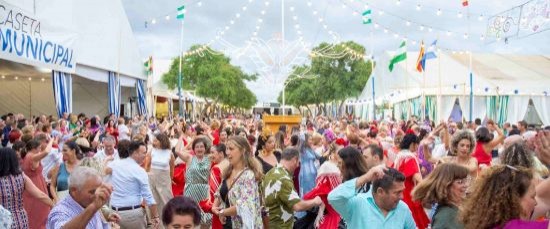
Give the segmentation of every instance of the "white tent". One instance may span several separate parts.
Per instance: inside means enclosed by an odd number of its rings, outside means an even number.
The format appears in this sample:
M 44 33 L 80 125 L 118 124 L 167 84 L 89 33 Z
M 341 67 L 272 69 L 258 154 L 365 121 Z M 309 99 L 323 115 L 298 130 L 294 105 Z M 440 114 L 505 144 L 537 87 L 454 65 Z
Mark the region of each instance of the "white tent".
M 74 67 L 66 71 L 73 74 L 73 112 L 92 114 L 106 114 L 108 110 L 107 84 L 109 71 L 119 73 L 122 89 L 122 104 L 128 103 L 129 97 L 136 97 L 134 88 L 136 79 L 146 79 L 143 70 L 143 63 L 138 52 L 138 47 L 123 7 L 120 0 L 82 0 L 76 1 L 66 0 L 35 1 L 31 0 L 0 0 L 0 4 L 9 5 L 18 10 L 25 12 L 42 23 L 44 39 L 57 39 L 72 48 L 74 53 Z M 56 68 L 37 62 L 29 62 L 2 56 L 0 62 L 0 73 L 3 77 L 0 82 L 0 113 L 11 112 L 20 112 L 26 114 L 56 114 L 51 79 L 51 70 Z M 52 31 L 46 34 L 46 30 Z
M 393 54 L 387 53 L 376 60 L 376 65 L 373 76 L 368 81 L 358 103 L 369 110 L 365 115 L 372 117 L 373 80 L 375 87 L 375 100 L 377 105 L 386 101 L 393 104 L 395 116 L 400 117 L 407 109 L 420 110 L 422 94 L 436 101 L 433 115 L 429 115 L 432 119 L 445 120 L 450 116 L 455 100 L 458 99 L 465 119 L 469 120 L 470 106 L 470 84 L 469 53 L 438 53 L 438 58 L 427 61 L 425 73 L 419 73 L 416 69 L 416 63 L 418 56 L 418 52 L 408 52 L 406 61 L 399 63 L 391 73 L 387 67 Z M 496 117 L 491 102 L 506 97 L 507 106 L 501 105 L 507 115 L 502 115 L 503 121 L 516 122 L 524 118 L 531 98 L 540 118 L 544 125 L 550 125 L 550 99 L 546 96 L 550 91 L 550 58 L 546 56 L 522 55 L 508 55 L 473 53 L 472 57 L 473 89 L 473 118 Z

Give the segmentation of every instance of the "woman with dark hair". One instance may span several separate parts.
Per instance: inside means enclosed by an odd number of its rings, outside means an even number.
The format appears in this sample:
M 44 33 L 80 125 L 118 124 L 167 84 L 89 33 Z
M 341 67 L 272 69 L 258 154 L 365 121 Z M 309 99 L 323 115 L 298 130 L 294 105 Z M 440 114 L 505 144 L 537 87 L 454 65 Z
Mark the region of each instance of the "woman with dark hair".
M 156 202 L 158 208 L 161 209 L 173 196 L 172 190 L 170 188 L 174 170 L 174 164 L 175 158 L 173 154 L 172 154 L 170 142 L 168 135 L 161 133 L 162 134 L 157 134 L 153 140 L 153 146 L 148 155 L 150 159 L 148 164 L 146 166 L 146 171 L 148 171 L 149 178 L 152 194 Z
M 69 185 L 68 183 L 70 174 L 80 163 L 80 161 L 84 156 L 79 146 L 75 142 L 71 141 L 64 144 L 62 150 L 63 158 L 63 162 L 59 165 L 54 167 L 51 172 L 51 179 L 49 189 L 55 203 L 57 203 L 67 197 L 69 193 Z
M 486 167 L 491 165 L 492 155 L 492 150 L 504 141 L 505 136 L 501 129 L 494 123 L 486 124 L 492 127 L 492 129 L 495 129 L 498 135 L 495 139 L 492 133 L 490 133 L 488 128 L 484 127 L 481 127 L 477 130 L 475 135 L 477 140 L 475 149 L 473 155 L 477 160 L 480 168 Z
M 258 150 L 256 154 L 256 158 L 261 162 L 264 174 L 265 174 L 274 167 L 278 164 L 281 158 L 281 152 L 275 150 L 275 137 L 271 135 L 260 135 L 258 143 Z
M 50 208 L 53 207 L 53 203 L 46 193 L 36 187 L 29 177 L 26 176 L 20 169 L 18 157 L 13 149 L 7 148 L 0 148 L 0 205 L 2 206 L 10 212 L 13 220 L 11 227 L 12 229 L 25 228 L 29 228 L 29 218 L 23 206 L 23 193 L 26 193 L 41 202 L 34 202 L 34 206 L 45 205 Z M 49 213 L 49 210 L 45 213 Z
M 92 117 L 87 124 L 87 128 L 91 136 L 95 136 L 96 134 L 100 129 L 100 125 L 96 117 Z
M 40 191 L 47 193 L 47 187 L 45 179 L 43 175 L 43 168 L 41 160 L 46 157 L 51 150 L 53 141 L 50 137 L 47 147 L 41 152 L 41 142 L 33 139 L 27 143 L 25 153 L 23 153 L 23 158 L 22 169 L 23 171 Z M 24 207 L 29 217 L 29 228 L 33 228 L 41 229 L 45 227 L 51 206 L 37 200 L 40 200 L 26 192 L 23 195 L 23 200 Z
M 209 188 L 208 183 L 208 179 L 210 172 L 211 162 L 207 155 L 209 153 L 210 145 L 210 141 L 205 137 L 198 137 L 191 143 L 194 154 L 185 149 L 182 151 L 176 151 L 177 156 L 183 160 L 187 166 L 185 181 L 184 195 L 191 198 L 197 202 L 202 200 L 208 198 L 208 192 Z M 212 215 L 207 213 L 204 213 L 201 218 L 201 227 L 206 228 L 210 227 Z
M 21 155 L 22 153 L 25 149 L 25 142 L 24 142 L 20 140 L 15 142 L 14 142 L 12 146 L 12 149 L 16 152 L 19 163 L 22 164 L 22 157 Z
M 338 151 L 336 159 L 337 163 L 342 175 L 342 182 L 344 182 L 358 177 L 368 172 L 368 167 L 363 157 L 363 156 L 359 150 L 353 147 L 348 146 Z M 368 184 L 359 189 L 358 192 L 368 192 L 370 185 Z
M 105 127 L 105 134 L 112 136 L 115 138 L 115 142 L 118 142 L 118 138 L 119 134 L 117 127 L 115 125 L 115 121 L 110 119 L 109 119 Z
M 446 228 L 453 229 L 459 229 L 464 227 L 458 220 L 458 212 L 465 197 L 467 186 L 468 188 L 466 179 L 469 173 L 468 169 L 466 167 L 456 164 L 446 163 L 436 167 L 426 178 L 415 187 L 412 194 L 415 201 L 420 201 L 426 205 L 435 206 L 432 216 L 431 228 L 436 229 Z
M 195 228 L 200 225 L 201 217 L 201 212 L 199 206 L 190 198 L 181 196 L 179 197 L 175 197 L 166 203 L 165 207 L 162 211 L 162 221 L 164 226 L 169 229 L 190 228 Z
M 212 164 L 211 167 L 209 181 L 209 198 L 200 201 L 199 205 L 203 211 L 208 213 L 212 213 L 212 206 L 215 200 L 215 194 L 218 190 L 221 183 L 222 178 L 224 170 L 229 166 L 229 162 L 226 159 L 226 146 L 221 143 L 216 146 L 211 147 L 209 157 Z M 212 229 L 219 229 L 224 227 L 218 217 L 212 217 Z M 225 224 L 228 224 L 227 220 Z
M 403 201 L 409 206 L 416 224 L 418 228 L 427 228 L 430 222 L 423 208 L 421 203 L 417 201 L 413 201 L 411 193 L 415 186 L 422 181 L 422 176 L 420 170 L 418 155 L 417 155 L 419 143 L 418 137 L 414 133 L 409 133 L 404 136 L 400 144 L 401 151 L 398 153 L 395 161 L 394 168 L 405 175 L 405 188 L 403 192 Z

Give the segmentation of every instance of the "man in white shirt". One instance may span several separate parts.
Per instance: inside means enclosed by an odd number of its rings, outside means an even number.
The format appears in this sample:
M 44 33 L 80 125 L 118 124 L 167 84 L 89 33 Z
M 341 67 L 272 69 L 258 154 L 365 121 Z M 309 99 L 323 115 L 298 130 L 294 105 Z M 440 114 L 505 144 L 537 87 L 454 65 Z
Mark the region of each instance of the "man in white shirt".
M 141 205 L 143 201 L 149 206 L 153 228 L 157 228 L 159 224 L 159 213 L 149 185 L 149 179 L 146 171 L 139 165 L 143 163 L 146 156 L 146 148 L 144 143 L 135 141 L 130 143 L 128 151 L 129 155 L 122 155 L 122 159 L 115 161 L 108 165 L 112 175 L 111 182 L 114 190 L 111 196 L 110 207 L 120 215 L 121 220 L 119 224 L 121 228 L 142 229 L 146 229 L 145 212 Z
M 114 160 L 120 160 L 118 152 L 115 148 L 114 149 L 116 142 L 113 136 L 107 136 L 103 138 L 103 144 L 104 148 L 96 153 L 93 158 L 97 158 L 97 159 L 102 162 L 107 161 L 109 163 Z
M 129 128 L 125 125 L 125 119 L 121 117 L 118 120 L 118 124 L 119 140 L 130 140 L 130 132 Z

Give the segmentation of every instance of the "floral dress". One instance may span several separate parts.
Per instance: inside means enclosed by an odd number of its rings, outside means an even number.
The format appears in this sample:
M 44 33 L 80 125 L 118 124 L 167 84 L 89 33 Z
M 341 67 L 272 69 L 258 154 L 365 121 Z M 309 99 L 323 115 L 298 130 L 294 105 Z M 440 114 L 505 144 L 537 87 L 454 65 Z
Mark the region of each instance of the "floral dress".
M 243 173 L 235 182 L 228 194 L 230 205 L 237 207 L 237 215 L 231 217 L 233 229 L 259 229 L 263 228 L 261 213 L 258 184 L 255 179 L 254 174 L 251 170 L 247 169 Z

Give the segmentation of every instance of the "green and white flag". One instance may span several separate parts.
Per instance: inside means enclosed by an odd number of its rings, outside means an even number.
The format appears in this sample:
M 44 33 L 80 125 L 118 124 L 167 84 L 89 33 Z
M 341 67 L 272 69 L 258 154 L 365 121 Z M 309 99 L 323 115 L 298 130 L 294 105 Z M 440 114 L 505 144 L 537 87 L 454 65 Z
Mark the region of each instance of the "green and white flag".
M 394 57 L 391 59 L 389 67 L 390 72 L 393 71 L 394 65 L 402 61 L 406 60 L 407 56 L 406 55 L 406 42 L 404 41 L 402 41 Z
M 363 19 L 363 24 L 370 24 L 372 23 L 371 14 L 372 13 L 370 9 L 367 10 L 362 13 Z
M 179 20 L 183 20 L 184 18 L 184 12 L 185 6 L 183 5 L 177 8 L 177 17 L 175 17 Z

